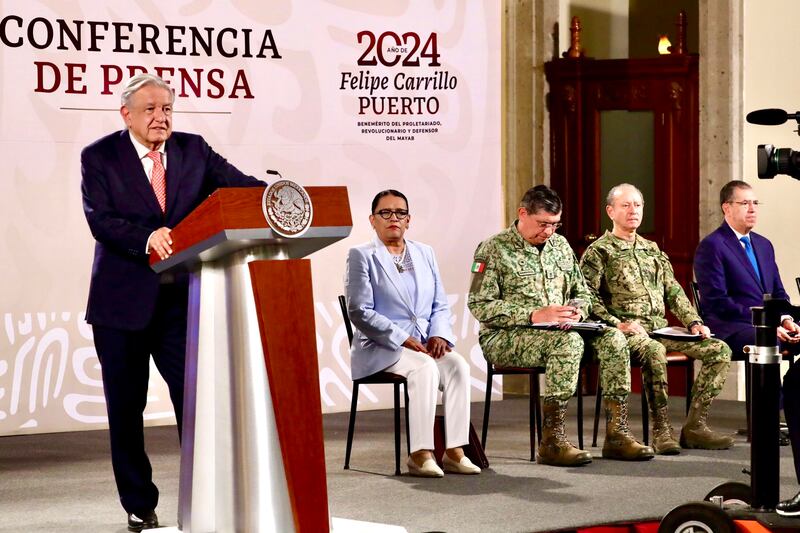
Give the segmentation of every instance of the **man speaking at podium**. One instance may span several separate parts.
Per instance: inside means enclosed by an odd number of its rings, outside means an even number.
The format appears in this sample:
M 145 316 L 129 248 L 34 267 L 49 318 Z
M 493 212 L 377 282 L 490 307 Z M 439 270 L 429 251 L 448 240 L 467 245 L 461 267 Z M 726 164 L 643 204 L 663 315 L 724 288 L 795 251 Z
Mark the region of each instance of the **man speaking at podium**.
M 127 128 L 106 136 L 86 147 L 81 154 L 83 208 L 91 231 L 96 241 L 86 317 L 93 328 L 94 341 L 101 368 L 108 415 L 113 470 L 122 505 L 128 514 L 128 530 L 135 531 L 159 526 L 155 511 L 158 501 L 158 490 L 152 481 L 152 469 L 144 447 L 143 412 L 146 406 L 150 355 L 168 386 L 180 436 L 182 417 L 188 295 L 188 275 L 171 273 L 157 274 L 149 267 L 148 254 L 154 250 L 163 260 L 172 254 L 171 230 L 218 187 L 265 186 L 264 182 L 243 174 L 219 155 L 198 135 L 172 131 L 173 91 L 160 77 L 142 73 L 130 79 L 122 92 L 120 113 Z

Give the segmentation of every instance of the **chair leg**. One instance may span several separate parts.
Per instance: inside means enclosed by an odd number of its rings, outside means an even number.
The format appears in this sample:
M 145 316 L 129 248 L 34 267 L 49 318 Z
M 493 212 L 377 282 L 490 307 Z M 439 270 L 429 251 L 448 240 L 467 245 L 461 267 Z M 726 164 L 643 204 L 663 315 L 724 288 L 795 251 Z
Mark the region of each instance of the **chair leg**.
M 534 414 L 536 426 L 537 436 L 537 444 L 540 444 L 542 439 L 542 426 L 541 403 L 541 393 L 539 383 L 539 378 L 540 374 L 536 373 L 534 382 L 535 388 L 535 402 L 534 406 L 535 410 Z
M 579 366 L 579 370 L 577 384 L 577 422 L 578 444 L 579 449 L 583 449 L 584 442 L 583 441 L 583 378 L 582 376 L 583 368 Z
M 529 429 L 530 451 L 530 461 L 535 462 L 536 442 L 536 404 L 538 401 L 538 396 L 537 392 L 538 386 L 538 376 L 533 371 L 529 375 Z
M 481 439 L 481 443 L 485 452 L 486 449 L 486 443 L 491 402 L 491 398 L 494 373 L 492 363 L 487 362 L 487 377 L 483 419 Z
M 400 384 L 396 382 L 393 386 L 394 392 L 394 418 L 395 440 L 395 475 L 400 476 L 400 450 L 401 446 L 400 431 L 400 411 L 399 413 L 400 403 L 399 390 Z
M 357 406 L 359 384 L 357 382 L 353 382 L 351 401 L 351 406 L 347 438 L 346 447 L 346 452 L 344 469 L 349 469 L 353 437 L 354 433 L 355 421 Z
M 409 404 L 408 387 L 407 382 L 404 385 L 405 424 L 406 434 L 407 454 L 410 455 L 411 454 L 410 447 L 410 442 L 409 409 Z
M 642 423 L 643 441 L 645 445 L 649 445 L 649 414 L 647 397 L 645 387 L 644 378 L 642 381 L 641 397 L 642 419 Z
M 594 420 L 593 431 L 592 447 L 597 446 L 597 440 L 599 425 L 599 421 L 601 406 L 602 394 L 602 390 L 600 382 L 600 376 L 598 371 L 598 377 L 596 391 L 596 400 Z
M 686 371 L 686 412 L 687 416 L 691 407 L 692 397 L 692 393 L 694 382 L 694 360 L 689 360 L 687 364 Z

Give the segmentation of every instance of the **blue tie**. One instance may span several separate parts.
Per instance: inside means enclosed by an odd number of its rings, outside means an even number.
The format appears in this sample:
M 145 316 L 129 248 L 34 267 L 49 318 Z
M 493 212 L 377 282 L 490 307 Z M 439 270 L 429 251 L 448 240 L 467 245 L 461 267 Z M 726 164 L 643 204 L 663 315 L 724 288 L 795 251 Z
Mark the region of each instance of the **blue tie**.
M 745 252 L 749 261 L 751 264 L 759 280 L 761 279 L 759 268 L 757 262 L 750 240 L 749 236 L 744 236 L 739 239 L 744 245 Z

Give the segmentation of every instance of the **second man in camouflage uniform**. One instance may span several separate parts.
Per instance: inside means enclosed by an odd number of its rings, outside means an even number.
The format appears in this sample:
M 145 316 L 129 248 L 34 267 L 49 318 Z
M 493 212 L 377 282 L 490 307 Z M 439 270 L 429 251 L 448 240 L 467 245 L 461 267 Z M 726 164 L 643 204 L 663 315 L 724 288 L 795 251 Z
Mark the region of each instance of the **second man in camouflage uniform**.
M 612 188 L 607 197 L 607 212 L 613 223 L 613 229 L 591 244 L 581 259 L 581 268 L 592 295 L 592 313 L 624 333 L 631 352 L 640 359 L 653 425 L 653 447 L 658 454 L 678 454 L 681 448 L 724 449 L 733 446 L 733 438 L 710 431 L 706 422 L 710 403 L 721 391 L 730 366 L 731 351 L 723 341 L 710 338 L 710 331 L 703 323 L 675 277 L 668 258 L 655 243 L 636 234 L 643 212 L 643 200 L 640 190 L 629 184 L 622 184 Z M 667 411 L 667 368 L 666 355 L 667 351 L 679 351 L 703 363 L 693 388 L 691 407 L 680 436 L 680 444 L 675 440 Z M 665 305 L 689 330 L 703 339 L 698 342 L 651 338 L 650 333 L 666 326 Z
M 526 191 L 518 211 L 518 220 L 507 229 L 480 244 L 476 250 L 472 270 L 473 275 L 468 302 L 469 309 L 480 322 L 479 340 L 484 355 L 490 364 L 530 367 L 545 366 L 546 389 L 543 402 L 544 424 L 536 462 L 560 466 L 580 465 L 591 461 L 591 454 L 574 446 L 566 439 L 564 425 L 567 401 L 575 392 L 584 343 L 579 333 L 568 331 L 568 323 L 588 316 L 590 296 L 573 252 L 565 238 L 554 233 L 560 225 L 561 202 L 555 191 L 541 185 Z M 605 393 L 607 425 L 602 457 L 625 460 L 651 459 L 654 454 L 652 448 L 639 444 L 630 433 L 627 423 L 627 398 L 630 388 L 629 355 L 624 335 L 612 327 L 591 341 L 599 357 L 602 386 Z M 562 330 L 533 329 L 530 325 L 544 322 L 560 323 Z M 569 299 L 582 299 L 569 305 Z

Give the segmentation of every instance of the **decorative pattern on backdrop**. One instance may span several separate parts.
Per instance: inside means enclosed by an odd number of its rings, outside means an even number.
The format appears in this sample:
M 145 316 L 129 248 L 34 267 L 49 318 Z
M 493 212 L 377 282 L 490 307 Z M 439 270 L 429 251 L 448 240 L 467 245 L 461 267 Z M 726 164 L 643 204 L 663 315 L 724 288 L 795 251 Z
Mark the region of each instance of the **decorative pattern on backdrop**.
M 214 149 L 247 173 L 266 178 L 266 169 L 278 169 L 285 177 L 307 186 L 348 185 L 354 223 L 351 237 L 312 255 L 323 411 L 348 410 L 351 384 L 346 339 L 335 296 L 342 292 L 346 249 L 372 238 L 367 218 L 371 199 L 378 190 L 395 187 L 410 196 L 412 219 L 409 237 L 433 245 L 452 304 L 459 351 L 470 358 L 476 400 L 482 398 L 486 368 L 477 343 L 477 325 L 465 307 L 472 253 L 479 241 L 503 228 L 500 171 L 500 3 L 490 0 L 467 4 L 462 1 L 384 3 L 365 0 L 342 2 L 183 2 L 159 5 L 124 1 L 53 3 L 8 0 L 4 2 L 0 62 L 6 75 L 0 82 L 0 156 L 5 170 L 0 185 L 0 246 L 6 253 L 0 266 L 0 435 L 104 427 L 105 413 L 99 370 L 89 328 L 82 319 L 87 297 L 93 242 L 81 208 L 79 155 L 83 146 L 124 125 L 118 113 L 120 87 L 131 74 L 147 70 L 162 75 L 176 90 L 174 129 L 202 134 Z M 171 422 L 168 392 L 157 372 L 153 371 L 147 416 L 151 424 Z M 390 407 L 391 387 L 362 387 L 361 408 Z M 164 21 L 181 21 L 177 31 Z

